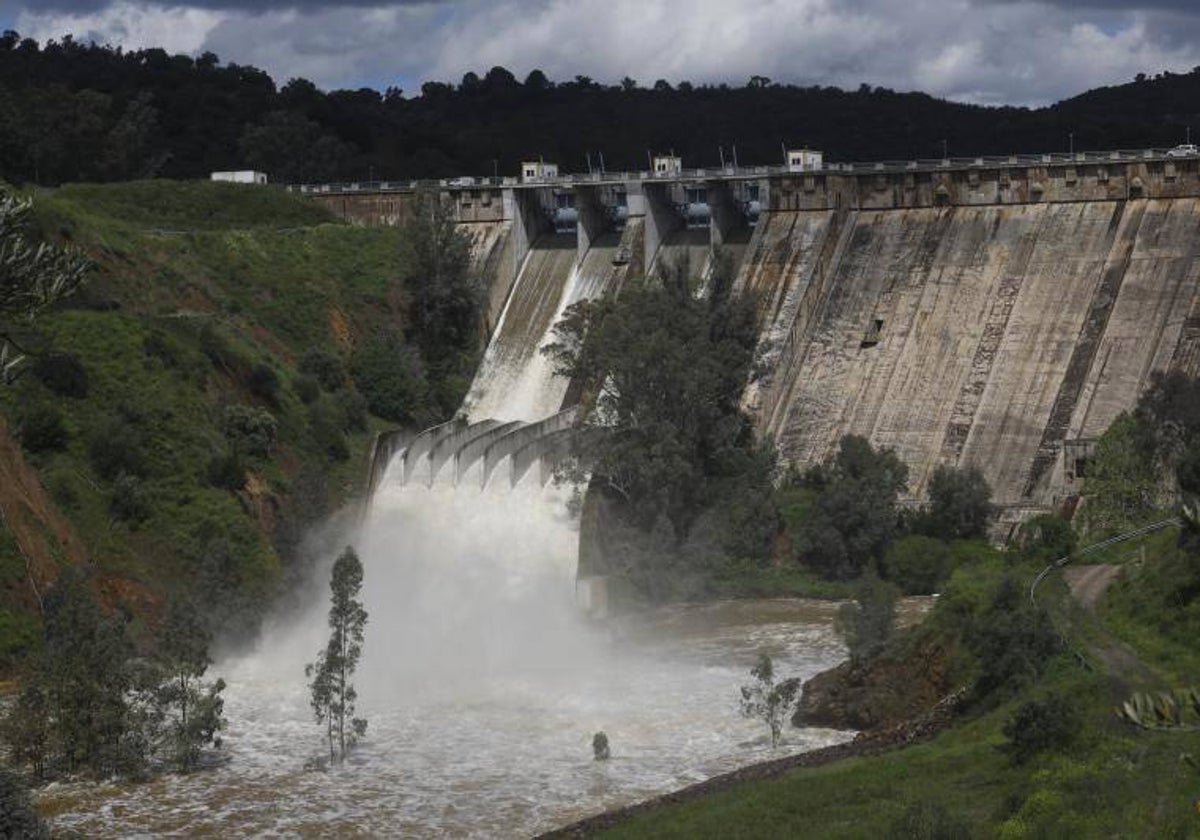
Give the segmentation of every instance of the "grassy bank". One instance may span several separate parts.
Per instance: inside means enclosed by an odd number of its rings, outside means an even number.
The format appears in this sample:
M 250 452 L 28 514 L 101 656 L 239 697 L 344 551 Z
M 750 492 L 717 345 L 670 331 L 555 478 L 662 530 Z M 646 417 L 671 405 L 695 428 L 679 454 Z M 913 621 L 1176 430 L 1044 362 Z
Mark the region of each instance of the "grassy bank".
M 1195 568 L 1196 560 L 1176 547 L 1177 530 L 1149 538 L 1126 552 L 1139 558 L 1103 602 L 1097 633 L 1105 622 L 1132 646 L 1139 663 L 1136 675 L 1097 661 L 1090 670 L 1068 653 L 1056 657 L 1038 680 L 998 703 L 977 703 L 958 724 L 929 742 L 878 757 L 852 759 L 820 767 L 796 769 L 770 780 L 735 784 L 718 793 L 643 813 L 605 832 L 605 837 L 1068 837 L 1192 837 L 1200 835 L 1200 773 L 1185 757 L 1200 756 L 1200 732 L 1148 732 L 1119 719 L 1116 709 L 1150 672 L 1158 686 L 1178 686 L 1200 682 L 1194 643 L 1189 646 L 1179 634 L 1190 632 L 1178 594 L 1182 568 Z M 1067 747 L 1043 751 L 1022 764 L 1012 761 L 1004 728 L 1024 702 L 1052 694 L 1065 696 L 1080 719 L 1080 732 Z M 1064 587 L 1050 586 L 1045 597 L 1064 598 Z M 1034 570 L 1031 565 L 1020 572 L 1026 580 Z
M 243 614 L 258 611 L 290 566 L 303 562 L 302 537 L 307 528 L 361 490 L 372 433 L 386 423 L 370 416 L 350 365 L 357 347 L 403 328 L 408 260 L 399 230 L 361 229 L 337 223 L 318 206 L 281 191 L 223 184 L 160 182 L 70 186 L 34 197 L 40 237 L 80 249 L 96 264 L 84 289 L 21 335 L 31 356 L 16 384 L 0 390 L 0 409 L 22 448 L 22 456 L 86 548 L 109 601 L 150 619 L 169 594 L 199 587 Z M 15 655 L 33 633 L 28 577 L 11 533 L 0 527 L 0 626 L 17 627 L 4 654 Z

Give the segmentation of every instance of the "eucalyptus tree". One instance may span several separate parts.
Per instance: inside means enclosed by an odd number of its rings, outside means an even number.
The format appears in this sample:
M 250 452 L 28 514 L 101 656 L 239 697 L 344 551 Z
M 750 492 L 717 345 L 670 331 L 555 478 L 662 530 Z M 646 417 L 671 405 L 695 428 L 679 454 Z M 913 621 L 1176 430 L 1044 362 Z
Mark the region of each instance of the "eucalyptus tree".
M 367 613 L 358 599 L 363 579 L 363 569 L 360 559 L 352 547 L 347 547 L 335 561 L 331 578 L 331 604 L 328 618 L 331 634 L 326 646 L 318 654 L 316 661 L 306 666 L 305 673 L 309 679 L 310 701 L 317 723 L 324 726 L 330 750 L 330 760 L 344 761 L 348 749 L 366 732 L 367 720 L 354 717 L 357 694 L 351 680 L 361 655 Z
M 73 293 L 83 282 L 90 267 L 89 261 L 75 250 L 62 248 L 46 242 L 36 242 L 28 235 L 33 207 L 30 200 L 0 191 L 0 378 L 6 383 L 11 382 L 26 353 L 18 342 L 15 333 L 51 305 Z

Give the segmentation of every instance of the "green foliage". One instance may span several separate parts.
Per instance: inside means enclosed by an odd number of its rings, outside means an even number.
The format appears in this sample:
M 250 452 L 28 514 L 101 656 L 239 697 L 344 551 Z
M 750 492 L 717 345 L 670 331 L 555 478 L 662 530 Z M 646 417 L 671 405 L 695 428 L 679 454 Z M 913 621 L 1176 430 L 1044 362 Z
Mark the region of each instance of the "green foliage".
M 888 549 L 880 565 L 882 576 L 899 587 L 907 595 L 927 595 L 937 593 L 954 566 L 954 554 L 949 545 L 940 540 L 920 535 L 908 535 L 896 540 Z
M 1156 509 L 1158 474 L 1155 463 L 1146 450 L 1144 430 L 1132 414 L 1122 413 L 1098 441 L 1096 456 L 1090 463 L 1084 487 L 1086 501 L 1080 515 L 1087 530 L 1107 533 L 1128 530 L 1149 521 Z
M 990 595 L 990 601 L 974 621 L 966 628 L 965 639 L 980 665 L 980 673 L 975 685 L 975 695 L 978 700 L 995 699 L 1010 695 L 1033 683 L 1043 672 L 1052 657 L 1061 651 L 1062 642 L 1045 611 L 1030 605 L 1026 587 L 1011 574 L 1005 574 Z
M 1049 750 L 1061 750 L 1069 746 L 1076 738 L 1081 727 L 1081 721 L 1078 713 L 1068 698 L 1056 693 L 1051 693 L 1042 698 L 1028 700 L 1019 706 L 1002 730 L 1007 739 L 1006 748 L 1015 764 L 1023 764 L 1036 754 Z
M 895 626 L 895 605 L 899 593 L 896 587 L 869 573 L 857 583 L 853 601 L 842 605 L 837 613 L 835 626 L 846 642 L 851 658 L 857 660 L 863 660 L 880 652 L 891 637 Z
M 219 732 L 225 725 L 221 693 L 226 686 L 222 679 L 206 684 L 203 678 L 211 662 L 208 652 L 211 635 L 191 601 L 177 600 L 171 607 L 162 636 L 160 648 L 161 679 L 156 698 L 167 719 L 163 735 L 166 750 L 180 771 L 187 772 L 196 766 L 203 748 L 209 745 L 220 746 Z
M 355 385 L 365 398 L 370 411 L 381 418 L 405 425 L 423 425 L 432 420 L 428 404 L 428 387 L 424 366 L 416 349 L 407 345 L 394 333 L 384 332 L 367 338 L 354 352 L 351 359 L 351 369 Z
M 321 393 L 321 385 L 316 377 L 308 374 L 303 374 L 293 379 L 293 389 L 300 401 L 306 405 L 310 404 L 317 400 Z
M 269 366 L 261 363 L 252 366 L 246 377 L 246 386 L 250 393 L 273 405 L 277 403 L 279 380 L 277 373 Z
M 738 499 L 750 503 L 745 510 L 730 510 L 739 525 L 758 523 L 753 529 L 724 526 L 722 542 L 752 555 L 763 556 L 778 524 L 773 512 L 763 517 L 755 508 L 767 500 L 773 458 L 756 450 L 748 419 L 740 410 L 739 397 L 750 370 L 757 334 L 752 300 L 730 296 L 730 278 L 713 274 L 710 297 L 698 300 L 689 290 L 687 267 L 667 267 L 657 281 L 627 286 L 619 297 L 574 305 L 554 328 L 555 342 L 545 350 L 554 358 L 557 371 L 582 386 L 588 410 L 582 412 L 582 425 L 593 433 L 579 436 L 579 455 L 598 483 L 625 499 L 627 515 L 646 532 L 654 529 L 660 518 L 668 522 L 676 541 L 682 541 L 701 514 L 715 505 Z
M 33 373 L 42 384 L 56 394 L 66 397 L 81 399 L 88 395 L 89 383 L 87 372 L 82 362 L 77 356 L 67 353 L 51 353 L 37 358 L 32 367 Z
M 1038 514 L 1023 523 L 1018 533 L 1016 546 L 1020 556 L 1029 561 L 1044 565 L 1069 556 L 1075 551 L 1078 540 L 1077 536 L 1069 521 L 1057 514 Z
M 265 458 L 271 454 L 277 435 L 277 422 L 269 412 L 252 406 L 237 404 L 226 405 L 222 413 L 221 427 L 234 452 L 245 456 Z
M 335 561 L 331 578 L 330 639 L 315 661 L 305 667 L 305 675 L 309 678 L 310 700 L 318 725 L 325 724 L 331 760 L 344 760 L 350 747 L 366 732 L 367 720 L 354 717 L 357 694 L 351 681 L 360 657 L 367 614 L 358 598 L 363 579 L 362 564 L 353 548 L 347 547 Z
M 22 778 L 10 769 L 0 766 L 0 836 L 17 840 L 39 840 L 50 837 L 49 830 L 35 810 L 29 789 Z
M 114 480 L 109 502 L 109 512 L 113 520 L 126 523 L 135 528 L 151 516 L 151 508 L 142 481 L 135 476 L 122 473 Z
M 345 382 L 346 375 L 342 361 L 337 355 L 328 352 L 319 348 L 310 348 L 303 353 L 298 362 L 298 369 L 304 374 L 313 378 L 323 389 L 331 392 L 340 389 Z
M 146 458 L 138 431 L 125 417 L 110 415 L 98 423 L 88 437 L 87 449 L 90 460 L 97 474 L 107 480 L 113 480 L 120 475 L 141 476 L 146 472 Z
M 40 642 L 41 630 L 36 620 L 29 615 L 0 608 L 0 664 L 10 665 L 36 651 Z
M 996 515 L 991 500 L 991 490 L 978 467 L 955 468 L 939 464 L 932 475 L 929 486 L 929 506 L 917 519 L 913 527 L 917 532 L 944 540 L 985 538 L 990 524 Z
M 907 481 L 907 468 L 891 450 L 875 451 L 865 438 L 849 435 L 841 440 L 838 451 L 831 462 L 809 479 L 818 493 L 808 518 L 794 536 L 801 561 L 828 578 L 844 580 L 856 577 L 870 564 L 882 558 L 897 532 L 896 500 Z
M 53 404 L 46 402 L 35 402 L 20 406 L 18 411 L 15 431 L 22 445 L 28 452 L 37 453 L 60 451 L 65 449 L 69 440 L 69 433 L 62 412 Z
M 1200 718 L 1200 689 L 1192 688 L 1154 694 L 1140 692 L 1134 694 L 1120 706 L 1120 714 L 1128 721 L 1142 728 L 1149 729 L 1179 730 L 1200 728 L 1196 721 Z
M 437 195 L 420 196 L 402 230 L 403 240 L 412 257 L 408 286 L 410 319 L 407 338 L 419 348 L 424 359 L 440 369 L 479 339 L 479 325 L 484 292 L 480 279 L 471 273 L 470 239 L 457 224 L 453 204 Z
M 783 725 L 799 697 L 802 682 L 798 677 L 776 682 L 773 662 L 767 654 L 761 654 L 757 663 L 749 672 L 754 680 L 752 684 L 740 687 L 742 716 L 761 720 L 769 727 L 772 749 L 778 746 L 781 736 Z
M 350 454 L 343 431 L 347 423 L 344 410 L 330 401 L 322 400 L 309 407 L 309 422 L 313 436 L 321 450 L 333 461 L 346 461 Z
M 211 486 L 233 492 L 240 491 L 245 485 L 247 480 L 245 462 L 236 450 L 232 450 L 226 453 L 215 455 L 208 463 L 205 470 L 205 480 Z
M 971 840 L 975 835 L 974 827 L 966 820 L 953 814 L 941 802 L 925 799 L 911 803 L 904 811 L 888 828 L 885 837 L 889 840 Z

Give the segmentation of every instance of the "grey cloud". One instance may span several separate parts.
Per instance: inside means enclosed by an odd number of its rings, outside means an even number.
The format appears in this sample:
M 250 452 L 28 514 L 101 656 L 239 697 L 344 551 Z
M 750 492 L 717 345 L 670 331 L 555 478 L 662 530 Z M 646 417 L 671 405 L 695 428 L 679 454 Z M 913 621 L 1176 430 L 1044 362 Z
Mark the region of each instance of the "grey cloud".
M 436 5 L 449 5 L 457 0 L 148 0 L 145 5 L 161 7 L 182 7 L 218 11 L 240 12 L 252 15 L 273 11 L 296 9 L 304 11 L 348 9 L 359 9 L 369 7 Z M 113 5 L 114 0 L 17 0 L 14 4 L 17 10 L 41 13 L 89 14 L 105 10 Z

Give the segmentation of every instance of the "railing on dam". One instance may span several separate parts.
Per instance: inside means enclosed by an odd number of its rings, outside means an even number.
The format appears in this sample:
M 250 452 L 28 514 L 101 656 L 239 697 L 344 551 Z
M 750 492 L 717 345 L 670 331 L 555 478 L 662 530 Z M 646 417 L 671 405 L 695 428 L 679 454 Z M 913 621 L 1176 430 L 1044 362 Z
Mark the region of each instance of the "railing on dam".
M 1088 151 L 1065 153 L 1018 154 L 1003 156 L 951 157 L 938 159 L 890 160 L 863 162 L 829 163 L 818 169 L 796 170 L 783 165 L 695 168 L 666 173 L 643 171 L 599 172 L 568 174 L 526 181 L 514 176 L 492 177 L 461 177 L 438 179 L 354 181 L 317 184 L 286 184 L 287 191 L 305 194 L 399 193 L 435 189 L 504 188 L 531 188 L 617 185 L 635 182 L 673 182 L 693 180 L 753 180 L 778 176 L 827 173 L 886 174 L 1017 167 L 1066 166 L 1073 164 L 1131 163 L 1177 160 L 1167 148 L 1148 148 L 1134 150 Z

